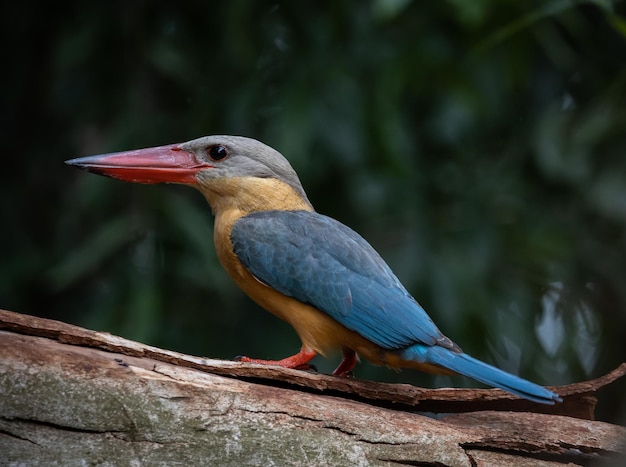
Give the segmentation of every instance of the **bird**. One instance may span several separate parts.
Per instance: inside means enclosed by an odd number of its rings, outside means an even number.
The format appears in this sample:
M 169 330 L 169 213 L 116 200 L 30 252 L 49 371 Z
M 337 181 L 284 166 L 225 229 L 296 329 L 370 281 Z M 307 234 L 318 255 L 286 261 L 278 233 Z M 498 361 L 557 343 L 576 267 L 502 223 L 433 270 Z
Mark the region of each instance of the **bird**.
M 239 361 L 302 369 L 318 354 L 325 356 L 332 352 L 342 351 L 342 360 L 332 375 L 349 376 L 360 358 L 394 369 L 410 368 L 436 374 L 459 374 L 538 403 L 551 404 L 563 401 L 557 394 L 544 387 L 499 369 L 470 356 L 441 332 L 427 313 L 407 290 L 378 253 L 363 237 L 339 221 L 315 211 L 294 169 L 281 153 L 260 141 L 242 136 L 212 135 L 177 144 L 70 159 L 65 163 L 97 174 L 135 183 L 176 183 L 192 186 L 203 194 L 214 213 L 214 244 L 219 262 L 238 287 L 260 306 L 292 326 L 302 342 L 300 352 L 277 361 L 240 357 Z

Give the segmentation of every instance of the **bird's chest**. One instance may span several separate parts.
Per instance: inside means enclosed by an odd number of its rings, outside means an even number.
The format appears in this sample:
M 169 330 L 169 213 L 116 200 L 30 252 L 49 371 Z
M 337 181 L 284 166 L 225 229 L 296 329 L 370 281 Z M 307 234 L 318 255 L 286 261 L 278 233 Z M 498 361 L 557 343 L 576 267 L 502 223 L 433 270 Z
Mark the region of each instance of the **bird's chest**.
M 218 259 L 221 265 L 236 283 L 238 283 L 245 278 L 248 273 L 238 259 L 234 251 L 231 236 L 232 229 L 234 224 L 237 220 L 245 215 L 243 212 L 233 209 L 220 214 L 216 216 L 214 230 L 214 243 Z
M 214 243 L 218 259 L 225 270 L 236 284 L 251 298 L 265 308 L 283 318 L 280 314 L 275 312 L 276 306 L 272 306 L 276 298 L 277 292 L 261 282 L 246 269 L 237 256 L 234 250 L 231 235 L 233 227 L 236 221 L 246 214 L 238 210 L 229 210 L 217 216 L 214 229 Z

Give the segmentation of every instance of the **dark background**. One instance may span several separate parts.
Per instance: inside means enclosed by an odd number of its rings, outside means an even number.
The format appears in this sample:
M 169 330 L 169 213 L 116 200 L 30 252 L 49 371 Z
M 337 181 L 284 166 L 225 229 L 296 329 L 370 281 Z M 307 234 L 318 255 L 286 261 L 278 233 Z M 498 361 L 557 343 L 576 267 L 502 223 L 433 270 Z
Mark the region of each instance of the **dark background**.
M 299 340 L 290 328 L 253 304 L 230 281 L 216 261 L 212 243 L 212 215 L 202 196 L 185 186 L 133 185 L 83 173 L 62 164 L 68 158 L 186 141 L 206 134 L 234 134 L 255 137 L 278 149 L 293 163 L 316 209 L 353 227 L 375 246 L 446 334 L 475 356 L 542 384 L 564 384 L 602 375 L 626 359 L 626 9 L 623 1 L 461 1 L 283 2 L 269 1 L 179 2 L 121 0 L 104 2 L 3 2 L 1 7 L 0 182 L 0 307 L 56 319 L 178 351 L 223 359 L 243 354 L 261 358 L 281 358 L 299 350 Z M 356 368 L 357 377 L 434 386 L 473 384 L 468 380 L 378 369 L 365 363 Z M 601 393 L 600 419 L 625 420 L 624 383 Z M 321 371 L 331 371 L 339 357 L 315 360 Z

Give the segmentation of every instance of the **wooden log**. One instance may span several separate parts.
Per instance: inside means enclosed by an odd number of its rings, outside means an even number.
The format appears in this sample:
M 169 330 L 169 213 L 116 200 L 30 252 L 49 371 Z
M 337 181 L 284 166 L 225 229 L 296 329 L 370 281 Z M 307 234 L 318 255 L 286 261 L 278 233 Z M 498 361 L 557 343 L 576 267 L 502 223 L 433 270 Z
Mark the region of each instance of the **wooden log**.
M 526 412 L 516 398 L 497 390 L 428 390 L 402 385 L 383 384 L 271 367 L 198 358 L 151 347 L 104 333 L 99 333 L 63 323 L 0 310 L 0 463 L 20 465 L 132 465 L 443 465 L 447 466 L 514 465 L 587 465 L 592 461 L 624 455 L 625 427 L 561 415 Z M 603 379 L 555 388 L 567 400 L 591 401 L 597 390 L 625 373 L 625 364 Z M 456 411 L 467 412 L 437 420 L 414 412 L 425 407 L 438 407 L 449 413 Z M 594 415 L 590 405 L 584 410 L 574 410 L 574 415 Z

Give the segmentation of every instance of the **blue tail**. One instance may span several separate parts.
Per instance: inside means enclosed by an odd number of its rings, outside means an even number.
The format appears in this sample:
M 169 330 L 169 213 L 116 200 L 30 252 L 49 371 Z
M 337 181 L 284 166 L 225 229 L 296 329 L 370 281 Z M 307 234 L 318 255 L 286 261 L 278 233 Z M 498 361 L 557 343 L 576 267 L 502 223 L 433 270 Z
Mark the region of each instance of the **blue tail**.
M 556 402 L 563 402 L 559 396 L 543 387 L 503 371 L 476 359 L 464 353 L 457 353 L 443 347 L 434 346 L 415 345 L 404 350 L 402 356 L 408 360 L 438 365 L 491 386 L 500 388 L 511 393 L 535 402 L 552 405 Z

